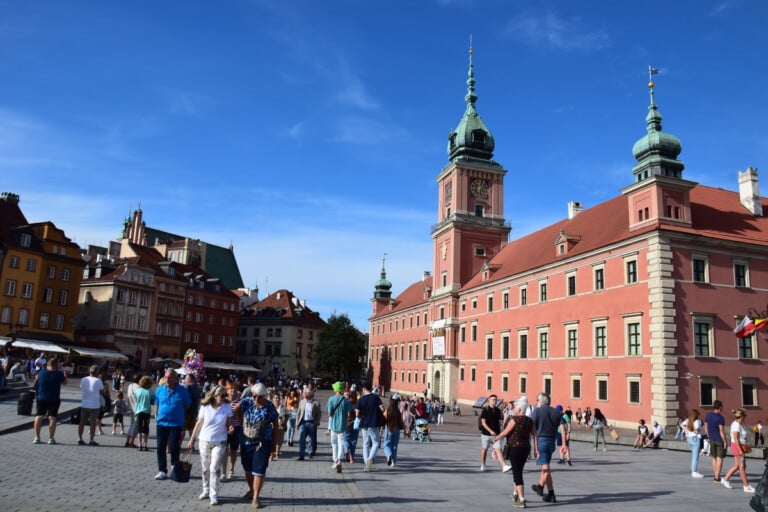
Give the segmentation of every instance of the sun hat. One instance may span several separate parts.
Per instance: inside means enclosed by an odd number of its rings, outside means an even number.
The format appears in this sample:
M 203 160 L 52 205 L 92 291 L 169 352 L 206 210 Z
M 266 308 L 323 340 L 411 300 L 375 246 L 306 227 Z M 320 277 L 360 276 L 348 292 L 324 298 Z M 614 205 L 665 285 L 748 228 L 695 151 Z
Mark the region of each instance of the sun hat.
M 333 391 L 336 392 L 342 393 L 344 390 L 344 383 L 340 381 L 338 381 L 331 385 L 333 386 L 332 387 Z

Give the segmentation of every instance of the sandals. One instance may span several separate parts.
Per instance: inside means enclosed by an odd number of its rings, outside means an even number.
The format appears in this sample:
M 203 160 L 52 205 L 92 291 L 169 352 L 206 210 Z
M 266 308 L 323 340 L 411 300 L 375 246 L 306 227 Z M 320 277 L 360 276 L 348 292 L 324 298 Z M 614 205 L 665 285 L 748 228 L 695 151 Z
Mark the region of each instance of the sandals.
M 259 499 L 254 499 L 252 503 L 252 507 L 256 509 L 259 509 L 263 507 Z

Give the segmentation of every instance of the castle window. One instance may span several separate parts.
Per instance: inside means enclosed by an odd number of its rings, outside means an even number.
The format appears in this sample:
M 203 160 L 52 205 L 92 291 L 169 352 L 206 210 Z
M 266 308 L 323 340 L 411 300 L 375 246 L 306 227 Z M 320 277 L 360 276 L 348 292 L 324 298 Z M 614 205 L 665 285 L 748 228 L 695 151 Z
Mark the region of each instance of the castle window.
M 748 264 L 745 262 L 734 262 L 734 285 L 738 287 L 749 287 L 749 279 Z
M 479 217 L 483 217 L 484 215 L 484 206 L 482 205 L 475 205 L 475 216 Z

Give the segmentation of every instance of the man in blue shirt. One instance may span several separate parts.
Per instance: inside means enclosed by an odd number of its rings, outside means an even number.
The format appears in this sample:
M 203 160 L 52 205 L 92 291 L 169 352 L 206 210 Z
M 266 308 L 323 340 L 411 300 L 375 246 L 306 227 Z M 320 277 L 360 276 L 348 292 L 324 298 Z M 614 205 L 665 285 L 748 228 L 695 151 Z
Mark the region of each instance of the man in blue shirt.
M 363 434 L 363 456 L 365 464 L 364 472 L 371 472 L 373 462 L 380 444 L 380 431 L 383 424 L 383 412 L 384 408 L 381 400 L 377 393 L 373 393 L 368 384 L 362 385 L 363 395 L 357 402 L 355 411 L 357 417 L 361 418 L 361 430 Z
M 166 479 L 168 474 L 166 452 L 170 450 L 172 466 L 180 460 L 180 450 L 181 436 L 185 418 L 185 411 L 191 404 L 190 396 L 185 388 L 178 384 L 178 376 L 174 370 L 168 369 L 165 373 L 165 384 L 158 387 L 155 393 L 156 418 L 157 460 L 159 472 L 154 479 L 161 480 Z
M 707 413 L 704 422 L 705 432 L 708 437 L 710 444 L 710 452 L 715 482 L 721 482 L 720 478 L 725 451 L 725 442 L 724 444 L 725 435 L 724 430 L 725 420 L 721 413 L 723 405 L 720 400 L 713 401 L 713 411 Z
M 60 394 L 61 386 L 67 382 L 64 373 L 58 369 L 58 361 L 55 357 L 47 361 L 46 368 L 39 371 L 35 378 L 35 388 L 37 392 L 37 415 L 34 421 L 34 444 L 39 444 L 42 425 L 45 416 L 48 416 L 49 434 L 49 439 L 48 444 L 56 444 L 55 438 L 55 434 L 57 423 L 57 416 L 60 405 Z

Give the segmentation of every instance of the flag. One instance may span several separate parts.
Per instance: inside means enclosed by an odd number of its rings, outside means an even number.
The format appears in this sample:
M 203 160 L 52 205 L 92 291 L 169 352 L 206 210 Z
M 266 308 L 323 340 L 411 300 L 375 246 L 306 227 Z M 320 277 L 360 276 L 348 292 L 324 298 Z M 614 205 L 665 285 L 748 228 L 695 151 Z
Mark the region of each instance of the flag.
M 734 330 L 734 334 L 739 338 L 743 338 L 748 336 L 752 334 L 756 329 L 755 323 L 749 315 L 745 315 Z
M 765 329 L 768 325 L 768 317 L 763 317 L 761 318 L 755 318 L 753 322 L 755 326 L 755 331 L 759 331 Z
M 649 72 L 651 75 L 658 74 L 658 68 L 650 67 L 649 65 Z

